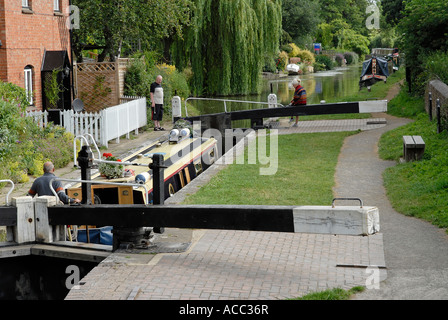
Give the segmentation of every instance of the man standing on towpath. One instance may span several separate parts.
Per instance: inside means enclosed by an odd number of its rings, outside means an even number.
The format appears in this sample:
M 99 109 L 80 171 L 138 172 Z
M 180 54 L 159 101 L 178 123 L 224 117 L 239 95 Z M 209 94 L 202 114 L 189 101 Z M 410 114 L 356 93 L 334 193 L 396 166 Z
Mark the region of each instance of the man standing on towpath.
M 164 131 L 165 129 L 160 126 L 160 121 L 162 121 L 163 115 L 163 88 L 161 84 L 162 82 L 162 76 L 158 75 L 155 80 L 155 82 L 151 84 L 150 89 L 151 104 L 152 118 L 154 122 L 154 131 Z

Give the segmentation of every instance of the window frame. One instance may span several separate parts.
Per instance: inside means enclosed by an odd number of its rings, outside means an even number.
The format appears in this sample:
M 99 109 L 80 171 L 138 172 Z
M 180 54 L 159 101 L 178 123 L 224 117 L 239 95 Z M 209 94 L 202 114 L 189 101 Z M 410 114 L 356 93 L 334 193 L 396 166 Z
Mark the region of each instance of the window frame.
M 26 94 L 29 103 L 29 107 L 30 106 L 34 105 L 33 92 L 33 83 L 34 85 L 33 76 L 33 67 L 29 65 L 27 65 L 24 69 L 24 82 Z
M 60 0 L 53 0 L 53 8 L 54 12 L 61 12 Z

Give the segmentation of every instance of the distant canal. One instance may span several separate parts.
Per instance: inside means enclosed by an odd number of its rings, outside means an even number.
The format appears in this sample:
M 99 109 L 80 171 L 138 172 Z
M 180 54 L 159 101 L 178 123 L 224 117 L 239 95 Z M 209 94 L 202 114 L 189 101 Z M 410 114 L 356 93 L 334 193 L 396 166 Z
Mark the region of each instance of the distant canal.
M 361 65 L 353 66 L 336 68 L 330 71 L 324 71 L 297 76 L 290 76 L 273 79 L 263 79 L 261 94 L 257 95 L 222 97 L 216 97 L 216 99 L 223 99 L 245 101 L 249 101 L 268 102 L 268 96 L 271 92 L 277 95 L 278 103 L 285 106 L 289 104 L 292 99 L 294 92 L 292 85 L 292 80 L 296 77 L 302 79 L 302 84 L 307 92 L 307 104 L 317 104 L 324 100 L 329 101 L 354 94 L 359 90 L 359 79 L 361 71 Z M 224 112 L 224 103 L 221 101 L 202 101 L 190 100 L 189 103 L 193 105 L 203 114 L 217 113 Z M 268 105 L 242 103 L 236 102 L 226 102 L 226 107 L 227 111 L 249 109 L 264 108 Z

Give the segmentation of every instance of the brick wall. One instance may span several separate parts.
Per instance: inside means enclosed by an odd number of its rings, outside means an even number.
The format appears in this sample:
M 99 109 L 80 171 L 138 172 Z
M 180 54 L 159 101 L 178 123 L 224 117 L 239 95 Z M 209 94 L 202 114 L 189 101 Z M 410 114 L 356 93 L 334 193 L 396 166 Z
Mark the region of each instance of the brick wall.
M 10 82 L 25 88 L 24 72 L 24 68 L 29 65 L 33 67 L 33 81 L 34 105 L 36 109 L 42 109 L 41 67 L 45 50 L 49 51 L 56 50 L 66 50 L 70 53 L 69 30 L 65 27 L 65 23 L 68 16 L 67 9 L 69 0 L 60 0 L 60 6 L 61 12 L 55 12 L 53 6 L 53 1 L 47 0 L 30 0 L 31 10 L 23 10 L 20 0 L 0 0 L 0 39 L 2 43 L 0 50 L 0 80 Z

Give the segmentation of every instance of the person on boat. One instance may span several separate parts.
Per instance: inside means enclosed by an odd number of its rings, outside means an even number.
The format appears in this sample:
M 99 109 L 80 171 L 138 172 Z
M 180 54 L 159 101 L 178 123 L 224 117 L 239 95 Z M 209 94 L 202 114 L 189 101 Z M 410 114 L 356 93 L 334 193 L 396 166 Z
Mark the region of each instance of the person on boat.
M 292 100 L 290 104 L 290 105 L 294 106 L 301 105 L 305 105 L 307 104 L 307 100 L 306 91 L 301 84 L 301 79 L 295 78 L 292 83 L 293 86 L 295 90 L 293 99 Z M 298 127 L 298 124 L 299 116 L 295 116 L 295 123 L 292 127 Z M 291 117 L 291 122 L 293 119 L 293 117 Z
M 163 79 L 161 75 L 158 75 L 155 80 L 150 87 L 150 95 L 152 103 L 151 107 L 152 115 L 152 119 L 154 122 L 155 128 L 154 126 L 154 131 L 162 131 L 166 130 L 159 125 L 162 120 L 163 116 L 163 88 L 161 84 Z
M 49 161 L 44 163 L 43 170 L 44 168 L 44 174 L 36 179 L 33 183 L 29 191 L 28 190 L 28 195 L 33 197 L 37 194 L 39 196 L 54 196 L 49 184 L 50 180 L 57 177 L 54 174 L 55 169 L 53 163 Z M 74 199 L 67 196 L 62 185 L 61 181 L 53 181 L 52 184 L 53 188 L 56 192 L 59 198 L 64 204 L 69 204 L 78 203 L 82 202 L 78 199 Z

